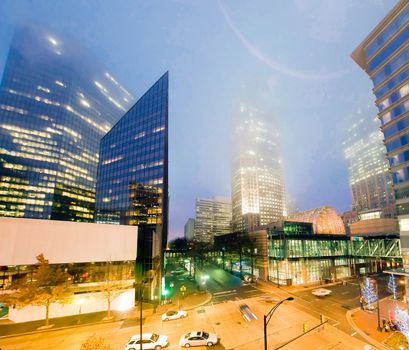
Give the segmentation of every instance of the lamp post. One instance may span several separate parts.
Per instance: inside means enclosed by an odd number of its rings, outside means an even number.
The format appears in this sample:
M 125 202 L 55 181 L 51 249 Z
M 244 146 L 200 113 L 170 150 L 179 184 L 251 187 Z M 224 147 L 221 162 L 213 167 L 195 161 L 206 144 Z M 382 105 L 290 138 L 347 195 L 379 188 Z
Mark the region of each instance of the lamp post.
M 139 338 L 140 346 L 140 350 L 143 350 L 142 345 L 143 347 L 142 336 L 142 331 L 143 333 L 142 327 L 143 301 L 144 288 L 148 281 L 146 280 L 148 279 L 144 279 L 141 281 L 140 288 L 140 340 Z
M 379 299 L 379 286 L 377 281 L 376 285 L 377 295 L 377 321 L 378 325 L 377 326 L 377 330 L 381 332 L 382 330 L 380 322 L 380 316 Z
M 264 315 L 264 350 L 267 350 L 267 326 L 272 316 L 275 311 L 280 305 L 286 301 L 291 301 L 295 299 L 293 297 L 289 297 L 280 301 L 274 306 L 272 308 L 267 314 L 268 315 Z

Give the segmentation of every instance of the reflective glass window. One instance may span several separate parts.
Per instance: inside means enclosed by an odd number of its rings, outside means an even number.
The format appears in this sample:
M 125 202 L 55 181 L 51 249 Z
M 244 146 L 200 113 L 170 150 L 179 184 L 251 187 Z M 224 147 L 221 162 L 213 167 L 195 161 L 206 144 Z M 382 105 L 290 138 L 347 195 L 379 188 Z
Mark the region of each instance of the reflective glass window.
M 409 168 L 407 167 L 401 169 L 393 171 L 393 180 L 395 184 L 408 181 L 409 179 Z
M 396 118 L 409 110 L 409 100 L 408 100 L 398 105 L 390 111 L 384 114 L 381 118 L 382 125 L 383 125 Z
M 403 130 L 408 127 L 409 127 L 409 118 L 405 117 L 405 118 L 401 120 L 395 124 L 390 126 L 390 127 L 384 129 L 384 134 L 385 138 L 387 138 L 393 135 L 398 132 Z
M 393 74 L 398 69 L 409 61 L 409 47 L 405 49 L 396 57 L 383 67 L 372 79 L 373 83 L 375 87 L 378 85 L 389 76 Z
M 372 59 L 369 63 L 369 68 L 373 71 L 377 69 L 382 63 L 386 61 L 388 57 L 401 47 L 408 39 L 409 35 L 409 27 L 407 27 L 395 38 Z
M 387 82 L 383 86 L 379 88 L 374 90 L 375 95 L 377 99 L 381 98 L 382 96 L 386 94 L 390 91 L 396 86 L 398 85 L 407 78 L 409 77 L 409 68 L 408 68 L 406 69 L 405 69 Z
M 372 56 L 390 37 L 399 30 L 399 28 L 409 20 L 409 8 L 407 7 L 385 28 L 385 30 L 376 37 L 367 47 L 365 51 L 368 57 Z

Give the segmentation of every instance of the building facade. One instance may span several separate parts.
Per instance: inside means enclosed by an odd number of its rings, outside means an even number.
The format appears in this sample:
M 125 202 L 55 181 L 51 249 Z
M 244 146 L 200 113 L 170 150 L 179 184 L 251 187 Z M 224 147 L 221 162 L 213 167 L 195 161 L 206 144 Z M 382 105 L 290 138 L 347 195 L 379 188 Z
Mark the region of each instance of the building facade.
M 352 53 L 352 58 L 369 76 L 373 84 L 373 92 L 376 98 L 375 102 L 379 111 L 378 116 L 381 122 L 390 170 L 392 174 L 400 231 L 402 253 L 405 270 L 409 273 L 409 5 L 407 1 L 401 0 L 397 4 Z
M 186 223 L 184 227 L 184 236 L 187 241 L 192 241 L 194 238 L 195 223 L 195 219 L 191 218 L 189 218 Z
M 348 130 L 346 139 L 344 143 L 344 154 L 348 164 L 349 183 L 352 197 L 352 211 L 363 211 L 378 208 L 386 207 L 394 204 L 394 195 L 392 187 L 392 177 L 389 171 L 389 165 L 386 156 L 386 150 L 383 142 L 383 135 L 379 128 L 379 122 L 378 118 L 366 119 L 362 118 L 351 126 Z
M 136 103 L 101 140 L 97 182 L 96 207 L 96 221 L 100 223 L 106 223 L 138 226 L 137 282 L 148 277 L 151 289 L 150 299 L 159 299 L 161 268 L 163 261 L 162 256 L 167 244 L 168 214 L 168 73 L 165 73 Z
M 195 231 L 194 240 L 197 241 L 212 244 L 215 236 L 226 234 L 231 232 L 232 207 L 230 198 L 216 197 L 212 199 L 196 198 L 196 210 Z
M 343 220 L 341 216 L 337 214 L 335 208 L 328 206 L 323 207 L 315 208 L 311 210 L 304 211 L 287 216 L 285 220 L 290 221 L 311 223 L 315 234 L 345 234 L 345 228 Z
M 273 128 L 263 121 L 264 117 L 261 112 L 253 108 L 241 105 L 239 118 L 241 122 L 236 129 L 232 173 L 232 195 L 233 229 L 237 231 L 248 231 L 253 227 L 270 223 L 278 220 L 286 215 L 286 202 L 283 172 L 278 143 L 279 139 L 278 134 Z
M 312 223 L 308 222 L 278 221 L 264 228 L 247 233 L 234 233 L 217 237 L 215 241 L 216 250 L 208 254 L 208 258 L 211 259 L 221 267 L 241 277 L 248 275 L 270 281 L 279 285 L 304 285 L 331 282 L 354 276 L 358 277 L 370 273 L 378 273 L 386 269 L 398 268 L 402 265 L 399 237 L 395 230 L 373 233 L 369 229 L 358 237 L 350 237 L 344 234 L 315 234 Z M 384 229 L 394 228 L 384 226 Z
M 82 303 L 81 313 L 100 312 L 105 311 L 107 307 L 106 296 L 103 291 L 105 286 L 109 283 L 115 284 L 117 288 L 115 297 L 111 306 L 113 310 L 122 310 L 132 308 L 134 304 L 134 273 L 138 228 L 120 225 L 107 225 L 91 223 L 2 217 L 0 221 L 0 240 L 5 248 L 0 255 L 0 291 L 9 287 L 16 280 L 32 275 L 38 268 L 36 257 L 42 254 L 49 263 L 51 269 L 60 268 L 70 275 L 71 289 L 75 294 L 62 305 L 56 302 L 50 305 L 50 317 L 59 317 L 71 315 L 78 315 L 78 305 Z M 45 315 L 43 306 L 32 305 L 22 308 L 10 308 L 8 318 L 14 322 L 24 322 L 43 319 Z M 0 292 L 0 303 L 4 301 Z
M 16 29 L 9 51 L 0 90 L 0 216 L 35 218 L 76 221 L 93 221 L 95 200 L 95 186 L 98 158 L 99 141 L 102 137 L 128 108 L 133 98 L 98 60 L 76 43 L 34 25 L 27 24 Z

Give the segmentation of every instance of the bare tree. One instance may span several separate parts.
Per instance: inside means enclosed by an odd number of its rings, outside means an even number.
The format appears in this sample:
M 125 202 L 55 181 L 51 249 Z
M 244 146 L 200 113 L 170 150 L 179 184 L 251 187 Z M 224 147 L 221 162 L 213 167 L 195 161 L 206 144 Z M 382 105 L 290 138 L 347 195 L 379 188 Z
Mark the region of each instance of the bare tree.
M 108 262 L 107 265 L 108 267 L 105 280 L 100 286 L 101 291 L 103 296 L 107 301 L 107 318 L 111 318 L 111 304 L 113 300 L 123 293 L 128 286 L 128 284 L 120 278 L 120 276 L 114 274 L 111 269 L 111 262 Z

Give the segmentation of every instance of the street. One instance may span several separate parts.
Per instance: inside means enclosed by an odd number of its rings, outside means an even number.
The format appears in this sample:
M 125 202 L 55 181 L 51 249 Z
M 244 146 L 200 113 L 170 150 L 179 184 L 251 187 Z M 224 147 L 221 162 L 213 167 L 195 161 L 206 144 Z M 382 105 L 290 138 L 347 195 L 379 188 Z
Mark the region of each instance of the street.
M 261 349 L 263 345 L 263 317 L 276 303 L 266 301 L 264 297 L 272 297 L 278 300 L 293 296 L 295 300 L 286 302 L 277 309 L 268 326 L 268 338 L 269 348 L 276 347 L 303 333 L 304 327 L 311 328 L 320 324 L 320 315 L 324 315 L 328 322 L 325 326 L 305 335 L 283 348 L 288 349 L 297 349 L 296 345 L 302 343 L 303 349 L 335 348 L 344 349 L 363 349 L 364 344 L 348 323 L 345 316 L 346 311 L 359 306 L 359 288 L 356 282 L 326 287 L 333 292 L 327 297 L 316 297 L 311 294 L 311 289 L 290 292 L 274 286 L 265 284 L 256 286 L 245 284 L 237 277 L 218 268 L 207 266 L 196 275 L 198 281 L 202 275 L 207 275 L 206 284 L 200 286 L 213 294 L 211 302 L 206 305 L 189 311 L 188 318 L 166 322 L 162 322 L 160 314 L 144 317 L 143 333 L 153 332 L 168 335 L 170 344 L 168 349 L 177 349 L 180 335 L 195 330 L 203 330 L 216 333 L 221 341 L 213 349 Z M 95 334 L 104 337 L 114 350 L 123 349 L 126 343 L 132 335 L 139 333 L 139 324 L 136 319 L 115 322 L 94 324 L 46 332 L 0 339 L 1 350 L 43 349 L 54 350 L 58 349 L 79 350 L 81 344 L 88 336 Z M 246 303 L 257 318 L 249 322 L 241 315 L 239 306 Z M 186 275 L 175 278 L 175 291 L 180 285 L 185 284 L 192 288 Z M 176 296 L 179 302 L 173 308 L 183 308 L 183 298 Z M 385 281 L 381 282 L 381 295 L 385 293 Z M 308 338 L 308 342 L 302 341 Z
M 168 336 L 170 343 L 169 349 L 179 349 L 178 341 L 181 335 L 192 330 L 203 330 L 217 333 L 221 342 L 212 349 L 261 349 L 263 342 L 263 315 L 270 306 L 265 304 L 260 297 L 246 299 L 246 303 L 259 319 L 250 322 L 246 322 L 239 311 L 241 300 L 225 302 L 211 305 L 190 311 L 188 317 L 184 319 L 166 322 L 162 322 L 159 314 L 145 319 L 143 332 L 154 332 Z M 78 327 L 68 329 L 9 338 L 0 340 L 0 346 L 2 350 L 45 349 L 50 350 L 79 350 L 81 344 L 88 336 L 95 334 L 105 337 L 115 350 L 123 349 L 128 339 L 134 334 L 138 333 L 138 326 L 136 322 L 123 321 L 119 322 Z M 319 319 L 299 310 L 293 303 L 289 302 L 280 306 L 269 325 L 268 330 L 268 337 L 269 347 L 277 346 L 302 333 L 304 322 L 310 327 L 319 324 Z M 343 345 L 338 349 L 363 349 L 363 344 L 352 337 L 343 337 L 338 330 L 330 326 L 325 326 L 324 330 L 306 335 L 302 338 L 308 338 L 308 345 L 302 348 L 307 349 L 316 349 L 320 346 L 327 346 L 333 342 L 335 333 L 337 337 L 337 343 Z M 285 349 L 292 349 L 291 345 Z

